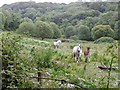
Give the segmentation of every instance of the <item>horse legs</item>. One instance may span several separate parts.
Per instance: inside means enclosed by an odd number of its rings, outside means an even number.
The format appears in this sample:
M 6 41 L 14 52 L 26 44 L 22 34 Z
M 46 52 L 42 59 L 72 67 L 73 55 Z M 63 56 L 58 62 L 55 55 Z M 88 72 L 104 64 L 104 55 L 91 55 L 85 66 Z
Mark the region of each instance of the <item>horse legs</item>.
M 85 62 L 90 62 L 90 58 L 87 54 L 87 56 L 85 56 Z
M 54 49 L 56 49 L 56 45 L 54 45 Z
M 79 58 L 77 56 L 77 60 L 76 63 L 80 62 L 79 61 Z
M 79 61 L 79 53 L 78 55 L 74 54 L 74 58 L 76 63 L 80 62 Z
M 88 60 L 87 56 L 86 58 L 85 56 L 85 62 L 89 61 Z
M 54 47 L 56 50 L 59 46 L 58 45 L 54 45 Z
M 79 61 L 79 53 L 77 56 L 77 64 Z
M 76 57 L 75 53 L 73 54 L 74 58 Z
M 90 57 L 88 57 L 88 62 L 90 62 Z
M 79 56 L 77 54 L 75 57 L 75 62 L 78 63 L 79 61 Z

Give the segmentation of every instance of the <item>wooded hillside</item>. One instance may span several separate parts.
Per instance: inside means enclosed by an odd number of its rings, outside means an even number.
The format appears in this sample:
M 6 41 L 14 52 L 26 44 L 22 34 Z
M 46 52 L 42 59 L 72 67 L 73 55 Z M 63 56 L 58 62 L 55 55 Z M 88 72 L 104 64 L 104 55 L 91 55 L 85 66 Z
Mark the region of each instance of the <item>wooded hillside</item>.
M 29 23 L 28 21 L 30 21 L 35 24 L 36 21 L 41 21 L 49 23 L 54 23 L 58 30 L 61 35 L 57 36 L 52 35 L 52 38 L 61 38 L 59 37 L 66 38 L 74 39 L 89 40 L 94 40 L 101 37 L 111 37 L 115 39 L 118 39 L 118 34 L 117 36 L 118 30 L 118 22 L 119 24 L 118 17 L 118 3 L 116 2 L 85 2 L 87 3 L 80 2 L 76 2 L 68 4 L 63 4 L 65 3 L 60 4 L 56 3 L 50 3 L 46 2 L 44 3 L 26 2 L 18 2 L 8 5 L 4 5 L 1 7 L 2 9 L 1 15 L 3 15 L 3 22 L 2 29 L 7 30 L 14 30 L 19 29 L 20 24 L 27 21 Z M 101 32 L 105 30 L 106 34 L 102 34 Z M 88 38 L 84 37 L 86 36 L 89 35 L 89 37 Z M 103 30 L 99 30 L 101 29 L 101 26 Z M 53 31 L 55 31 L 54 29 L 52 28 Z M 107 34 L 112 34 L 112 36 L 110 35 Z M 82 34 L 82 38 L 80 37 Z M 40 37 L 42 36 L 38 36 L 36 37 Z M 95 31 L 96 29 L 97 31 L 97 32 Z M 107 31 L 106 29 L 107 27 Z

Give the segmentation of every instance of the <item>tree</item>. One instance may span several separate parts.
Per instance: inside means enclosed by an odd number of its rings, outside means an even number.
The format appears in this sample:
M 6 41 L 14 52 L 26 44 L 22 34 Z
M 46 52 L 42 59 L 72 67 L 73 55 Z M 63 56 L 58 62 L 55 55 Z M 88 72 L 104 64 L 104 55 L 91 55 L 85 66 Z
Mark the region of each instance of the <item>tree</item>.
M 35 32 L 36 30 L 36 37 L 38 37 L 42 38 L 42 40 L 45 38 L 52 38 L 54 33 L 53 32 L 52 28 L 49 23 L 41 21 L 36 21 L 35 24 L 36 28 Z
M 23 34 L 25 34 L 35 36 L 35 27 L 34 23 L 30 22 L 22 22 L 19 27 L 17 32 Z
M 82 25 L 81 26 L 77 28 L 78 32 L 78 36 L 80 40 L 91 40 L 91 33 L 89 27 Z
M 101 15 L 99 14 L 101 13 L 97 10 L 91 10 L 87 11 L 82 11 L 73 16 L 72 16 L 71 20 L 78 19 L 79 20 L 83 20 L 88 17 L 93 17 Z
M 97 3 L 99 2 L 93 2 L 92 4 L 91 2 L 89 8 L 96 10 L 97 10 L 103 13 L 103 11 L 104 13 L 107 7 L 106 3 L 101 2 Z
M 20 20 L 16 14 L 12 13 L 8 12 L 10 11 L 4 10 L 3 9 L 3 14 L 4 14 L 6 19 L 5 22 L 4 26 L 5 30 L 11 31 L 16 30 L 19 26 Z
M 28 8 L 26 9 L 25 10 L 25 15 L 24 13 L 23 17 L 27 17 L 31 19 L 32 20 L 33 20 L 37 17 L 41 15 L 42 14 L 35 9 L 33 8 Z
M 32 20 L 30 18 L 26 17 L 25 17 L 20 20 L 21 24 L 23 22 L 32 22 Z
M 55 38 L 56 39 L 61 37 L 61 32 L 59 28 L 57 27 L 59 26 L 54 23 L 50 23 L 51 26 L 54 33 L 53 38 Z
M 9 30 L 10 30 L 9 27 L 8 27 L 11 20 L 11 16 L 10 12 L 9 12 L 6 10 L 2 10 L 2 14 L 3 13 L 5 17 L 4 28 L 4 29 Z
M 17 86 L 19 82 L 20 84 L 21 82 L 20 83 L 21 75 L 24 75 L 22 74 L 21 74 L 23 70 L 22 71 L 19 67 L 23 61 L 21 63 L 21 58 L 19 56 L 21 55 L 20 51 L 21 53 L 22 47 L 20 43 L 18 43 L 22 40 L 21 36 L 17 35 L 13 35 L 13 34 L 9 32 L 10 33 L 6 32 L 8 33 L 2 33 L 2 39 L 1 37 L 2 45 L 2 50 L 0 52 L 2 51 L 2 58 L 1 56 L 2 62 L 2 72 L 1 70 L 2 78 L 2 87 L 3 89 L 7 89 L 9 87 L 13 88 Z
M 46 20 L 48 19 L 43 16 L 39 17 L 36 17 L 34 21 L 34 22 L 39 21 L 48 21 Z
M 68 26 L 65 31 L 65 34 L 66 38 L 70 38 L 71 36 L 75 35 L 76 31 L 75 33 L 75 28 L 72 26 Z
M 120 24 L 120 19 L 118 22 L 117 20 L 114 26 L 115 36 L 114 35 L 115 39 L 120 39 L 120 34 L 119 36 L 120 30 L 119 28 Z
M 90 27 L 88 28 L 91 30 L 99 20 L 99 18 L 97 17 L 92 18 L 94 17 L 88 17 L 84 20 L 83 20 L 79 23 L 78 24 L 80 27 L 80 24 Z
M 6 20 L 5 16 L 1 11 L 0 14 L 0 29 L 4 29 L 4 25 Z
M 98 25 L 93 28 L 92 29 L 92 36 L 94 40 L 95 40 L 101 37 L 113 37 L 114 33 L 113 29 L 110 29 L 112 28 L 108 25 Z
M 110 11 L 106 13 L 104 13 L 102 14 L 98 23 L 96 24 L 100 25 L 98 24 L 106 25 L 110 25 L 113 30 L 114 28 L 115 23 L 118 19 L 118 10 L 117 12 L 115 11 Z

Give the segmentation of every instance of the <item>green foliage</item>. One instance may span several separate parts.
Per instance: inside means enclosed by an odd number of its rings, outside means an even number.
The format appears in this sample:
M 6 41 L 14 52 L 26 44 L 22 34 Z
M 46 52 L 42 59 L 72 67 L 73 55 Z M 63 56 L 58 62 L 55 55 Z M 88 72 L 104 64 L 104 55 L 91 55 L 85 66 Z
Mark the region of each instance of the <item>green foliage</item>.
M 26 8 L 25 10 L 25 14 L 24 12 L 23 17 L 27 17 L 31 19 L 32 20 L 33 20 L 37 17 L 41 15 L 41 14 L 42 13 L 38 12 L 39 11 L 33 8 Z
M 104 54 L 103 52 L 100 56 L 98 53 L 98 51 L 94 53 L 93 52 L 92 59 L 100 60 L 101 65 L 104 67 L 105 67 L 105 66 L 109 68 L 110 69 L 105 69 L 107 73 L 107 75 L 103 75 L 103 78 L 100 80 L 99 81 L 100 87 L 106 87 L 107 89 L 111 87 L 111 82 L 114 78 L 115 82 L 117 79 L 116 79 L 112 76 L 112 72 L 116 73 L 113 71 L 116 71 L 114 70 L 118 68 L 115 68 L 114 63 L 114 62 L 118 60 L 118 52 L 117 54 L 116 49 L 118 49 L 118 43 L 116 40 L 114 43 L 106 45 L 108 46 L 106 47 L 105 48 Z
M 120 27 L 119 29 L 120 24 L 120 20 L 118 21 L 116 21 L 114 28 L 115 34 L 114 38 L 116 39 L 120 39 L 120 33 L 119 35 L 120 31 Z
M 70 45 L 70 49 L 73 49 L 75 45 Z
M 38 65 L 38 69 L 43 68 L 50 68 L 52 65 L 52 61 L 51 61 L 53 54 L 53 50 L 50 48 L 41 48 L 38 52 L 38 49 L 35 53 L 35 59 L 37 59 Z
M 94 53 L 91 54 L 91 61 L 98 61 L 99 55 L 97 50 L 95 50 Z
M 53 32 L 53 31 L 49 23 L 41 21 L 37 21 L 35 22 L 36 30 L 35 31 L 36 37 L 39 37 L 43 39 L 46 38 L 52 38 L 54 33 Z
M 88 17 L 84 20 L 82 20 L 76 25 L 78 28 L 81 24 L 89 27 L 90 28 L 90 32 L 91 30 L 99 20 L 99 17 Z
M 21 74 L 21 70 L 20 70 L 19 66 L 21 63 L 19 59 L 19 55 L 21 50 L 21 45 L 18 43 L 21 41 L 21 37 L 19 36 L 13 35 L 10 33 L 5 33 L 7 34 L 2 34 L 2 67 L 3 65 L 2 70 L 2 88 L 14 88 L 16 87 L 19 82 L 20 84 L 19 78 L 20 76 L 19 75 Z
M 39 38 L 59 38 L 65 34 L 65 36 L 66 38 L 70 38 L 70 37 L 75 35 L 76 34 L 76 30 L 66 30 L 69 26 L 73 26 L 74 29 L 79 27 L 80 25 L 84 25 L 89 27 L 91 33 L 92 28 L 97 25 L 110 25 L 113 30 L 115 28 L 115 24 L 118 20 L 118 18 L 117 3 L 102 2 L 88 3 L 78 3 L 80 2 L 75 3 L 71 3 L 66 5 L 64 4 L 57 4 L 57 5 L 54 3 L 45 3 L 25 2 L 21 2 L 23 3 L 18 3 L 7 5 L 5 5 L 1 8 L 3 8 L 3 21 L 2 26 L 4 30 L 14 30 L 18 28 L 19 23 L 26 22 L 35 22 L 39 21 L 50 22 L 54 22 L 56 25 L 48 25 L 48 27 L 51 26 L 51 28 L 54 33 L 55 34 L 49 35 L 47 32 L 47 35 L 45 35 L 42 33 L 40 34 L 38 33 L 40 29 L 37 28 L 35 35 Z M 24 18 L 19 21 L 19 18 L 17 17 Z M 12 14 L 12 12 L 17 14 L 16 15 Z M 119 37 L 113 37 L 116 39 Z M 48 31 L 43 30 L 46 32 Z M 57 24 L 59 26 L 56 26 Z M 49 30 L 50 32 L 52 31 L 50 30 Z M 5 24 L 4 22 L 5 19 Z M 62 35 L 59 34 L 61 33 Z M 44 35 L 45 37 L 42 36 Z M 66 34 L 64 33 L 68 33 Z M 111 37 L 110 35 L 109 37 Z M 90 40 L 89 38 L 88 40 Z M 9 11 L 6 11 L 7 10 Z
M 6 20 L 5 21 L 4 25 L 4 29 L 9 31 L 13 31 L 17 29 L 19 25 L 20 21 L 20 20 L 16 14 L 12 13 L 8 12 L 10 11 L 4 10 L 3 9 L 3 13 L 4 15 Z
M 115 22 L 118 21 L 118 11 L 110 11 L 106 13 L 103 13 L 100 17 L 100 19 L 97 24 L 98 25 L 102 24 L 103 25 L 110 25 L 113 30 L 114 28 Z
M 87 88 L 95 88 L 106 87 L 106 81 L 107 77 L 106 76 L 107 72 L 105 71 L 100 70 L 95 66 L 100 64 L 99 61 L 101 60 L 105 65 L 109 65 L 109 60 L 111 60 L 112 54 L 105 54 L 107 52 L 104 52 L 104 48 L 107 44 L 108 43 L 100 44 L 95 44 L 92 42 L 81 42 L 81 41 L 74 42 L 68 43 L 70 42 L 65 42 L 61 49 L 54 50 L 50 48 L 52 44 L 52 40 L 47 41 L 32 39 L 34 38 L 24 38 L 19 42 L 15 41 L 17 42 L 17 47 L 15 44 L 14 46 L 6 45 L 4 46 L 8 46 L 12 48 L 11 49 L 5 48 L 8 53 L 10 50 L 22 45 L 22 50 L 16 51 L 14 50 L 15 52 L 14 53 L 18 52 L 18 58 L 17 56 L 14 60 L 14 65 L 16 66 L 9 65 L 5 74 L 3 75 L 8 74 L 12 76 L 8 76 L 10 77 L 13 77 L 12 80 L 18 80 L 11 83 L 9 81 L 9 87 L 14 88 L 12 87 L 21 88 L 36 88 L 41 87 L 43 86 L 39 85 L 37 79 L 32 77 L 37 77 L 37 72 L 40 71 L 44 71 L 41 73 L 45 72 L 45 73 L 44 77 L 47 78 L 55 79 L 55 80 L 49 80 L 45 79 L 43 83 L 45 88 L 51 87 L 51 88 L 55 87 L 59 88 L 58 87 L 66 88 L 67 83 L 65 82 L 59 81 L 55 81 L 57 79 L 60 79 L 68 81 L 78 85 L 83 86 Z M 91 62 L 89 63 L 84 63 L 84 58 L 82 55 L 82 59 L 80 64 L 78 63 L 79 64 L 74 63 L 74 60 L 72 50 L 74 46 L 78 44 L 78 42 L 80 42 L 83 48 L 87 47 L 85 46 L 90 46 L 91 48 Z M 111 82 L 110 83 L 111 86 L 109 87 L 114 87 L 117 85 L 113 85 L 117 78 L 115 77 L 116 73 L 113 71 L 110 78 Z M 17 54 L 9 54 L 10 58 L 7 59 L 4 63 L 8 63 L 6 61 L 13 60 L 12 56 L 14 56 Z M 12 38 L 14 35 L 10 35 L 10 36 L 9 40 L 7 37 L 6 41 L 7 40 L 6 42 L 11 44 Z M 117 55 L 117 51 L 113 51 L 113 56 L 115 53 L 115 57 Z M 117 58 L 114 58 L 114 62 L 116 61 L 117 62 Z M 3 76 L 3 79 L 7 80 L 8 77 L 7 77 L 4 78 Z M 6 55 L 2 55 L 6 58 L 7 58 Z M 94 47 L 97 50 L 95 51 L 94 52 Z M 14 37 L 13 41 L 16 40 Z M 104 54 L 105 55 L 104 57 L 102 56 Z M 113 49 L 116 50 L 116 48 Z M 10 64 L 11 64 L 11 62 L 9 62 Z M 116 63 L 114 63 L 114 64 L 118 64 Z M 1 72 L 4 73 L 4 71 Z M 105 77 L 105 79 L 102 78 Z M 16 84 L 13 83 L 15 82 Z M 101 48 L 102 46 L 102 50 Z M 10 71 L 9 69 L 10 67 Z
M 17 29 L 17 33 L 29 35 L 28 36 L 32 35 L 30 36 L 35 36 L 35 28 L 36 30 L 34 23 L 32 22 L 22 22 L 19 26 L 18 31 Z
M 82 20 L 86 19 L 88 17 L 92 17 L 99 16 L 100 12 L 99 14 L 99 11 L 95 10 L 91 10 L 87 11 L 83 11 L 79 13 L 75 14 L 77 15 L 71 17 L 73 21 L 75 19 Z
M 21 24 L 23 22 L 33 22 L 30 18 L 26 17 L 25 17 L 20 20 Z
M 90 3 L 89 7 L 92 9 L 97 10 L 101 12 L 105 12 L 107 8 L 107 7 L 106 3 L 101 2 L 97 3 L 99 2 L 93 2 L 95 3 Z
M 102 37 L 94 41 L 94 43 L 100 43 L 104 42 L 109 43 L 113 43 L 114 41 L 114 39 L 110 37 Z
M 70 39 L 77 40 L 78 40 L 78 36 L 76 35 L 72 36 L 71 35 Z
M 77 28 L 78 32 L 78 36 L 80 40 L 91 40 L 91 33 L 89 27 L 82 25 L 81 26 Z
M 71 38 L 69 37 L 75 35 L 76 32 L 74 26 L 68 26 L 65 31 L 65 34 L 66 38 Z
M 95 40 L 101 37 L 113 37 L 114 33 L 114 32 L 109 25 L 98 25 L 93 28 L 92 29 L 92 36 L 94 40 Z
M 108 50 L 104 53 L 104 48 L 108 43 L 95 44 L 92 42 L 81 41 L 77 40 L 78 36 L 75 28 L 79 28 L 80 24 L 88 27 L 83 30 L 82 29 L 83 37 L 85 34 L 87 38 L 91 35 L 91 30 L 95 40 L 102 37 L 113 37 L 115 30 L 115 37 L 118 33 L 118 25 L 117 27 L 118 18 L 117 3 L 111 3 L 107 2 L 101 3 L 102 2 L 92 3 L 78 3 L 80 2 L 67 4 L 45 3 L 25 2 L 20 2 L 12 4 L 2 6 L 3 11 L 0 14 L 3 18 L 1 20 L 3 24 L 0 24 L 3 29 L 8 31 L 17 29 L 19 25 L 25 22 L 32 23 L 27 25 L 22 25 L 26 28 L 23 32 L 29 33 L 33 36 L 44 39 L 45 38 L 59 38 L 59 30 L 62 34 L 63 38 L 67 37 L 78 41 L 69 43 L 70 40 L 66 40 L 63 44 L 62 48 L 59 49 L 54 52 L 50 47 L 53 45 L 52 40 L 45 41 L 41 40 L 42 41 L 31 38 L 26 38 L 21 41 L 21 37 L 14 35 L 10 34 L 6 34 L 2 36 L 3 48 L 4 53 L 1 56 L 3 60 L 3 68 L 2 72 L 3 86 L 9 88 L 28 88 L 28 87 L 32 88 L 41 87 L 36 79 L 37 78 L 31 78 L 31 73 L 36 77 L 38 70 L 42 70 L 49 73 L 45 77 L 51 78 L 64 79 L 72 82 L 79 85 L 84 86 L 88 88 L 97 88 L 106 87 L 106 80 L 108 84 L 107 86 L 114 87 L 118 85 L 114 84 L 117 82 L 116 73 L 113 71 L 108 70 L 108 75 L 106 77 L 107 72 L 102 70 L 97 70 L 99 69 L 95 67 L 101 62 L 106 65 L 111 67 L 113 62 L 117 62 L 117 52 L 118 54 L 117 48 L 113 45 L 108 46 Z M 91 48 L 91 63 L 83 63 L 83 56 L 80 64 L 74 63 L 73 58 L 72 50 L 74 46 L 78 44 L 80 42 L 83 48 L 90 46 Z M 49 87 L 53 88 L 60 87 L 65 88 L 67 84 L 62 82 L 49 80 L 44 80 L 44 88 Z M 97 28 L 94 33 L 91 29 L 97 25 L 101 25 L 101 27 Z M 68 30 L 67 34 L 64 33 L 69 26 L 72 26 L 72 30 Z M 57 24 L 52 25 L 46 22 L 52 22 L 52 21 Z M 113 39 L 102 39 L 108 42 Z M 102 27 L 109 24 L 108 28 Z M 23 18 L 20 22 L 18 17 Z M 33 24 L 32 22 L 35 22 L 35 27 Z M 90 40 L 90 39 L 85 38 L 85 40 Z M 13 13 L 17 13 L 17 16 L 14 14 Z M 27 29 L 30 32 L 26 32 Z M 22 50 L 20 49 L 22 44 Z M 35 29 L 31 26 L 33 25 Z M 118 36 L 114 38 L 119 38 Z M 118 63 L 114 63 L 116 65 Z M 96 51 L 93 50 L 96 49 Z M 82 68 L 87 68 L 85 69 Z M 108 77 L 108 82 L 107 78 Z M 110 78 L 110 83 L 109 81 Z
M 42 16 L 44 17 L 36 17 L 36 20 L 35 18 L 34 22 L 39 21 L 48 21 L 46 17 Z
M 109 69 L 108 71 L 107 83 L 106 88 L 108 89 L 110 85 L 111 73 L 112 68 L 113 66 L 113 62 L 114 60 L 118 60 L 118 55 L 119 54 L 115 53 L 115 49 L 119 48 L 118 47 L 118 42 L 117 41 L 112 44 L 108 45 L 106 51 L 104 59 L 105 57 L 106 59 L 106 55 L 107 56 L 111 55 L 111 58 L 108 59 L 108 65 L 106 66 L 110 67 L 110 71 Z
M 59 26 L 54 23 L 50 23 L 51 26 L 54 33 L 53 38 L 56 39 L 61 37 L 61 32 L 59 28 L 57 27 Z
M 4 25 L 6 20 L 5 16 L 2 11 L 1 13 L 0 11 L 0 29 L 4 29 Z

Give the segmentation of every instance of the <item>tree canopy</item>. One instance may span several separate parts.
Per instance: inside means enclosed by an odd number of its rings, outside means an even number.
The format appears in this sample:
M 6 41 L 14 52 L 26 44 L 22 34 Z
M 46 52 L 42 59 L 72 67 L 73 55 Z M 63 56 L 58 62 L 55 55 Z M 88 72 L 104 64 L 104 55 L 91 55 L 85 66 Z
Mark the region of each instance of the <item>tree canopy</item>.
M 78 34 L 77 31 L 78 29 L 82 35 L 83 31 L 85 36 L 86 34 L 87 36 L 92 34 L 92 38 L 90 39 L 91 36 L 89 36 L 90 41 L 91 40 L 96 38 L 95 37 L 100 37 L 105 35 L 101 35 L 100 32 L 100 28 L 106 28 L 104 27 L 99 27 L 99 33 L 94 36 L 96 34 L 93 34 L 93 28 L 98 26 L 99 25 L 103 25 L 103 26 L 107 25 L 110 26 L 109 31 L 111 31 L 115 33 L 114 36 L 106 35 L 118 40 L 117 33 L 117 24 L 116 24 L 118 21 L 118 9 L 117 2 L 85 2 L 87 3 L 76 2 L 68 4 L 61 3 L 63 4 L 55 3 L 51 3 L 47 2 L 43 3 L 27 2 L 17 2 L 19 3 L 7 4 L 9 5 L 4 5 L 1 7 L 0 16 L 2 16 L 1 24 L 1 28 L 4 30 L 11 31 L 16 31 L 20 27 L 21 23 L 26 22 L 31 22 L 36 25 L 35 26 L 36 37 L 47 38 L 60 38 L 61 36 L 64 38 L 77 38 L 81 39 Z M 84 30 L 80 30 L 80 26 L 84 24 Z M 36 24 L 38 23 L 39 20 L 40 25 Z M 108 31 L 104 29 L 103 32 Z M 82 39 L 89 40 L 85 38 L 84 38 Z M 32 27 L 34 25 L 31 25 L 31 29 Z M 88 28 L 85 29 L 85 26 L 86 27 Z M 44 36 L 43 37 L 43 33 L 44 32 L 44 34 Z M 39 31 L 43 31 L 43 32 L 41 32 Z M 49 31 L 48 32 L 48 33 L 45 32 Z M 42 27 L 39 26 L 41 25 Z M 89 31 L 88 29 L 89 27 Z
M 91 40 L 91 33 L 89 27 L 82 25 L 79 27 L 78 28 L 78 36 L 80 40 Z
M 101 37 L 113 37 L 114 35 L 114 30 L 108 25 L 99 25 L 95 26 L 92 30 L 92 33 L 93 39 L 97 39 Z
M 35 24 L 36 28 L 35 33 L 36 31 L 36 37 L 39 37 L 43 39 L 46 38 L 52 38 L 54 33 L 53 32 L 52 28 L 49 23 L 41 21 L 36 21 Z

